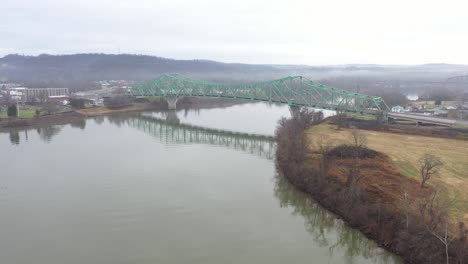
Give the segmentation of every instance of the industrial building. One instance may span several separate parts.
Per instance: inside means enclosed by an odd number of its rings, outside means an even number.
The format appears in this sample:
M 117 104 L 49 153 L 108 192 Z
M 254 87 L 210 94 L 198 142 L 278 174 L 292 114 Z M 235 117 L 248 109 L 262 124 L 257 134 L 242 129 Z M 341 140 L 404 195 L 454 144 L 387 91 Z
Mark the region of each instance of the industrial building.
M 12 97 L 13 100 L 17 100 L 21 102 L 31 102 L 46 101 L 50 97 L 65 96 L 69 96 L 69 88 L 37 88 L 15 87 L 7 88 L 3 91 Z

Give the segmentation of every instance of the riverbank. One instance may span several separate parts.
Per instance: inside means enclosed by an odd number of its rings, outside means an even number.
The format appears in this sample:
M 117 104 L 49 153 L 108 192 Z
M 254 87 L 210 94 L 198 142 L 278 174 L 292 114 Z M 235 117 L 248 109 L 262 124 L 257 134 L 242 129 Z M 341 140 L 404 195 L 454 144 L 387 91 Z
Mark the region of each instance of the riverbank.
M 162 111 L 167 110 L 167 104 L 164 100 L 159 99 L 155 100 L 134 100 L 129 106 L 118 109 L 113 109 L 106 107 L 95 107 L 65 111 L 48 115 L 32 116 L 29 118 L 8 118 L 0 119 L 0 132 L 14 128 L 23 128 L 39 126 L 56 125 L 66 124 L 93 117 L 118 113 L 123 113 L 145 111 Z M 234 106 L 233 105 L 249 103 L 249 101 L 243 100 L 235 100 L 219 98 L 181 98 L 177 105 L 178 109 L 205 109 Z
M 305 133 L 311 124 L 316 125 L 320 123 L 304 114 L 281 122 L 276 134 L 277 140 L 277 167 L 295 187 L 311 196 L 324 207 L 341 217 L 352 227 L 357 229 L 386 249 L 399 255 L 408 263 L 446 263 L 447 254 L 452 263 L 468 263 L 466 232 L 463 222 L 458 226 L 452 224 L 448 217 L 447 207 L 432 188 L 420 188 L 420 183 L 414 179 L 402 176 L 393 164 L 390 157 L 382 153 L 361 147 L 341 144 L 331 146 L 325 138 L 316 138 L 316 146 L 309 146 L 310 133 Z M 450 226 L 447 236 L 449 241 L 445 244 L 440 241 L 444 236 L 444 223 Z
M 451 208 L 451 215 L 455 222 L 462 221 L 468 224 L 468 184 L 468 176 L 467 172 L 468 164 L 468 141 L 459 136 L 464 130 L 457 130 L 449 135 L 449 131 L 455 131 L 451 128 L 440 128 L 405 126 L 389 126 L 385 129 L 367 129 L 362 123 L 360 129 L 353 125 L 340 126 L 333 120 L 328 120 L 321 124 L 307 129 L 306 133 L 310 140 L 310 150 L 316 153 L 319 146 L 319 139 L 325 139 L 329 145 L 334 146 L 351 142 L 353 131 L 357 131 L 367 140 L 366 144 L 368 148 L 375 150 L 387 156 L 389 164 L 401 177 L 420 181 L 420 159 L 427 153 L 441 158 L 444 164 L 437 175 L 428 182 L 430 186 L 439 188 L 442 193 L 455 201 Z M 448 132 L 444 137 L 440 136 L 441 131 Z
M 46 115 L 38 117 L 34 117 L 27 119 L 4 119 L 0 121 L 0 131 L 3 131 L 16 128 L 22 128 L 38 126 L 56 125 L 65 124 L 81 120 L 87 117 L 75 111 L 67 111 L 69 112 L 64 112 L 50 115 Z

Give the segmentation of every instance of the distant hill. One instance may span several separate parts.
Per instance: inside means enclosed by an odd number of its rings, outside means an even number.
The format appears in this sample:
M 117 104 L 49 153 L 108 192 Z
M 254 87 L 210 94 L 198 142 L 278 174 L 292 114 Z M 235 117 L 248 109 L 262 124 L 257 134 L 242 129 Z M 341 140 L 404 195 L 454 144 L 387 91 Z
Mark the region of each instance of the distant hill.
M 442 83 L 448 78 L 456 76 L 468 75 L 468 65 L 460 65 L 439 63 L 419 65 L 400 65 L 354 64 L 318 66 L 300 65 L 282 65 L 278 64 L 264 65 L 232 63 L 224 63 L 206 60 L 177 60 L 154 56 L 123 54 L 118 55 L 89 53 L 91 54 L 26 56 L 14 54 L 0 58 L 0 82 L 13 82 L 32 87 L 67 87 L 73 90 L 85 90 L 94 88 L 95 81 L 112 79 L 137 81 L 153 79 L 164 73 L 179 73 L 193 78 L 219 82 L 241 82 L 264 81 L 291 75 L 302 75 L 311 79 L 325 82 L 343 89 L 355 90 L 360 81 L 359 88 L 378 89 L 385 87 L 435 87 L 433 83 Z
M 44 86 L 76 87 L 89 86 L 91 82 L 98 80 L 112 79 L 139 80 L 153 79 L 164 73 L 177 73 L 189 75 L 241 75 L 247 75 L 262 74 L 282 71 L 272 66 L 229 63 L 223 63 L 206 60 L 177 60 L 152 56 L 121 54 L 123 55 L 94 54 L 52 55 L 45 55 L 36 56 L 8 55 L 0 59 L 0 81 L 16 82 L 37 87 Z

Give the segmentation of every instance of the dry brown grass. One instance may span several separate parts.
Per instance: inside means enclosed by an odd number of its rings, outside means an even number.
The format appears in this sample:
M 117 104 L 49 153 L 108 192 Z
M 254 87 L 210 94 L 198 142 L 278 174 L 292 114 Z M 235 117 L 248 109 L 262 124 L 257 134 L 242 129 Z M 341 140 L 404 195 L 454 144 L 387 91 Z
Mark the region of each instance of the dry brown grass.
M 414 214 L 416 212 L 418 199 L 421 199 L 427 195 L 430 190 L 427 188 L 421 189 L 418 182 L 414 179 L 403 176 L 399 173 L 397 168 L 393 165 L 388 157 L 384 155 L 378 155 L 376 158 L 360 159 L 355 160 L 351 158 L 344 159 L 336 158 L 329 159 L 329 169 L 327 173 L 330 176 L 339 178 L 344 184 L 346 180 L 344 169 L 349 168 L 351 164 L 358 164 L 359 168 L 359 175 L 366 175 L 357 185 L 364 190 L 374 200 L 385 206 L 392 211 L 398 211 L 403 205 L 403 195 L 405 191 L 411 194 L 412 198 L 409 205 Z
M 430 153 L 440 157 L 444 163 L 444 167 L 441 169 L 440 174 L 429 181 L 429 185 L 436 186 L 443 188 L 452 200 L 453 210 L 453 216 L 467 223 L 468 221 L 468 141 L 412 135 L 406 135 L 364 130 L 359 130 L 368 138 L 368 147 L 388 155 L 401 174 L 419 181 L 420 181 L 418 160 L 426 153 Z M 317 139 L 323 136 L 336 145 L 351 142 L 351 134 L 350 129 L 339 129 L 334 125 L 327 123 L 322 124 L 311 128 L 307 132 L 312 140 L 312 148 L 316 148 Z

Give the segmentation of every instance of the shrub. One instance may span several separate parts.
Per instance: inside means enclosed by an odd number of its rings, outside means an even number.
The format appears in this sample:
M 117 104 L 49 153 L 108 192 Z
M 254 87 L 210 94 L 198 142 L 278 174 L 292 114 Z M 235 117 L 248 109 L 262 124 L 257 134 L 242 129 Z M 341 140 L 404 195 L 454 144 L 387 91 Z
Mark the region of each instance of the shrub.
M 131 101 L 129 98 L 121 96 L 115 96 L 117 97 L 112 97 L 106 100 L 106 107 L 108 107 L 110 109 L 115 109 L 113 110 L 120 109 L 131 106 Z
M 71 98 L 70 101 L 70 106 L 72 106 L 72 107 L 77 109 L 81 109 L 85 108 L 85 101 L 84 99 L 76 98 Z
M 349 158 L 372 158 L 376 157 L 379 153 L 376 151 L 367 148 L 362 146 L 346 145 L 341 145 L 334 148 L 327 153 L 328 157 Z
M 10 117 L 17 117 L 18 115 L 18 111 L 16 110 L 18 110 L 16 105 L 13 104 L 11 105 L 7 108 L 7 116 Z

